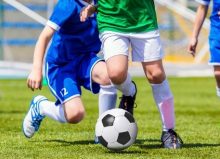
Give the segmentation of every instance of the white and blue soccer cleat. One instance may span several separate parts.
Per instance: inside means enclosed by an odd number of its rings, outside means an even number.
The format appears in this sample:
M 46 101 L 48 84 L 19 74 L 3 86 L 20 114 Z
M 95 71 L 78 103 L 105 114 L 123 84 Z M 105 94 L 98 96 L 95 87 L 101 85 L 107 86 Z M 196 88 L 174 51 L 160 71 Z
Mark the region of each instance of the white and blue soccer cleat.
M 31 100 L 29 111 L 27 113 L 23 121 L 23 123 L 22 127 L 24 135 L 28 138 L 31 138 L 34 134 L 39 129 L 41 122 L 44 118 L 46 116 L 44 116 L 40 114 L 40 110 L 39 106 L 40 102 L 44 101 L 45 100 L 49 100 L 46 97 L 39 95 L 35 97 Z

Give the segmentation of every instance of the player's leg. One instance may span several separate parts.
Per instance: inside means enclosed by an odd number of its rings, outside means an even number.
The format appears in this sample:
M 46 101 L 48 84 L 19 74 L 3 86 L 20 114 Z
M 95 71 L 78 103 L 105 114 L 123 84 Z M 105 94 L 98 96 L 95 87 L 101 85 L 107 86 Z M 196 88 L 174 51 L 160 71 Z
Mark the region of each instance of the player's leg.
M 59 122 L 63 123 L 67 122 L 72 123 L 76 123 L 83 119 L 84 113 L 84 108 L 80 98 L 81 92 L 80 87 L 77 83 L 75 76 L 70 72 L 70 74 L 67 73 L 69 69 L 71 70 L 75 69 L 71 66 L 67 65 L 62 67 L 58 67 L 51 64 L 52 65 L 47 64 L 46 70 L 46 74 L 48 82 L 48 86 L 57 99 L 57 103 L 49 101 L 46 97 L 42 96 L 38 96 L 33 99 L 31 103 L 30 108 L 27 114 L 24 119 L 23 124 L 23 131 L 25 136 L 29 138 L 33 136 L 40 126 L 41 122 L 45 116 L 47 116 Z M 62 74 L 62 76 L 59 75 Z M 71 111 L 74 110 L 74 112 Z
M 54 102 L 48 100 L 44 100 L 40 102 L 39 103 L 39 114 L 43 115 L 41 116 L 46 116 L 52 119 L 61 123 L 66 123 L 66 122 L 75 124 L 79 122 L 83 119 L 85 112 L 84 106 L 83 104 L 80 96 L 77 96 L 72 98 L 69 100 L 68 100 L 62 104 L 57 104 Z
M 173 96 L 172 94 L 167 80 L 162 66 L 162 61 L 160 60 L 152 62 L 142 62 L 142 65 L 146 76 L 152 88 L 153 96 L 157 105 L 161 116 L 163 128 L 164 131 L 166 131 L 175 127 L 174 107 L 173 100 Z
M 170 135 L 166 139 L 167 142 L 165 143 L 164 147 L 169 148 L 179 148 L 181 145 L 182 141 L 174 131 L 175 124 L 174 107 L 173 96 L 168 83 L 163 66 L 162 62 L 163 52 L 162 50 L 160 41 L 159 36 L 155 36 L 157 37 L 149 38 L 139 38 L 137 37 L 132 39 L 133 56 L 133 60 L 136 61 L 141 61 L 147 79 L 151 85 L 154 99 L 160 113 L 162 123 L 163 131 L 164 132 L 166 132 Z M 177 139 L 177 142 L 174 142 L 175 139 Z M 175 145 L 172 144 L 174 143 Z
M 216 82 L 216 86 L 217 84 L 216 89 L 216 93 L 219 98 L 220 98 L 220 65 L 216 65 L 218 66 L 214 66 L 214 74 Z
M 93 92 L 94 93 L 99 93 L 99 100 L 98 104 L 99 108 L 99 115 L 100 115 L 106 111 L 111 109 L 115 108 L 117 97 L 117 92 L 115 88 L 111 83 L 109 77 L 107 73 L 106 63 L 102 60 L 99 58 L 98 58 L 96 54 L 91 53 L 89 57 L 88 55 L 86 59 L 85 57 L 83 61 L 81 64 L 81 77 L 83 77 L 82 81 L 84 81 L 83 84 L 84 88 L 85 88 Z M 95 135 L 95 143 L 99 143 L 98 139 Z
M 162 63 L 163 51 L 161 47 L 161 45 L 159 37 L 157 36 L 153 38 L 142 38 L 136 37 L 136 35 L 135 34 L 133 39 L 132 37 L 132 50 L 133 48 L 132 56 L 132 60 L 142 62 L 143 69 L 148 81 L 151 85 L 153 93 L 154 98 L 162 119 L 163 130 L 173 129 L 175 124 L 174 118 L 173 97 L 169 87 L 163 67 Z M 147 34 L 146 37 L 148 36 Z
M 115 55 L 117 56 L 110 57 L 107 61 L 108 73 L 112 82 L 117 89 L 121 91 L 123 95 L 122 94 L 121 100 L 118 107 L 126 110 L 132 114 L 133 114 L 133 109 L 134 107 L 137 90 L 136 85 L 132 80 L 130 75 L 129 75 L 127 71 L 128 69 L 128 57 L 124 55 Z
M 103 51 L 106 62 L 108 74 L 111 81 L 116 88 L 121 91 L 123 95 L 120 102 L 119 107 L 125 109 L 131 113 L 132 115 L 133 113 L 134 101 L 135 101 L 136 93 L 136 85 L 132 81 L 130 76 L 128 73 L 128 56 L 130 43 L 128 38 L 112 33 L 101 34 L 101 39 L 103 43 Z
M 117 91 L 115 87 L 111 84 L 107 71 L 106 64 L 104 61 L 101 61 L 97 62 L 92 70 L 92 81 L 93 81 L 100 84 L 99 99 L 99 115 L 100 115 L 106 111 L 111 109 L 115 108 L 116 104 L 117 96 Z
M 27 138 L 31 138 L 39 128 L 42 120 L 46 116 L 52 119 L 61 123 L 66 123 L 66 122 L 70 123 L 74 123 L 74 124 L 79 122 L 83 119 L 85 112 L 84 107 L 83 105 L 80 97 L 76 97 L 68 101 L 63 104 L 60 104 L 56 105 L 55 102 L 49 101 L 46 97 L 39 95 L 34 98 L 31 103 L 30 108 L 24 120 L 23 125 L 23 130 L 24 134 Z
M 169 86 L 169 84 L 166 78 L 161 59 L 157 61 L 151 62 L 143 62 L 142 64 L 147 78 L 151 85 L 154 99 L 159 110 L 162 123 L 163 130 L 161 138 L 162 142 L 162 144 L 165 148 L 169 148 L 173 149 L 180 148 L 182 145 L 182 140 L 174 130 L 175 126 L 174 102 L 173 96 Z
M 49 88 L 55 97 L 56 97 L 57 101 L 56 103 L 51 103 L 51 107 L 49 109 L 48 107 L 49 103 L 45 103 L 42 107 L 42 108 L 44 115 L 50 117 L 55 120 L 60 122 L 77 123 L 83 119 L 85 111 L 84 108 L 83 104 L 81 100 L 81 90 L 78 78 L 79 80 L 79 68 L 74 67 L 80 64 L 81 57 L 80 60 L 75 60 L 68 63 L 59 67 L 56 65 L 51 64 L 47 63 L 46 72 L 47 79 Z M 55 107 L 60 107 L 58 108 Z

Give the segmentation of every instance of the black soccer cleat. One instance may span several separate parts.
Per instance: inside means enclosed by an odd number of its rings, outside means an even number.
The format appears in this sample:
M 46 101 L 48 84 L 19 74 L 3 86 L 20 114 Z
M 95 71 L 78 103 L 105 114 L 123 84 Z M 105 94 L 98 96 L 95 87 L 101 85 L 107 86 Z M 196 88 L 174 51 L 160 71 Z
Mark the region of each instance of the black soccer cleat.
M 173 129 L 169 129 L 168 131 L 163 131 L 161 137 L 162 147 L 170 149 L 178 149 L 182 147 L 183 143 L 182 139 L 180 137 Z
M 124 96 L 124 94 L 121 98 L 120 96 L 121 102 L 120 100 L 119 108 L 123 109 L 127 111 L 133 115 L 133 110 L 135 103 L 136 96 L 137 92 L 137 88 L 135 82 L 133 81 L 131 82 L 134 84 L 136 91 L 134 95 L 135 96 Z

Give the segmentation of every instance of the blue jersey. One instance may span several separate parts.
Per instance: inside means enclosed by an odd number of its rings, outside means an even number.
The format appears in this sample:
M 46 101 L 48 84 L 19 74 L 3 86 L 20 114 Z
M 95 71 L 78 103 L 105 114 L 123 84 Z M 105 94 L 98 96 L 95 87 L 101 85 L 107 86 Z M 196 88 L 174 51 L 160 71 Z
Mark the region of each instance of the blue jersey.
M 48 51 L 46 59 L 47 61 L 52 62 L 59 64 L 65 63 L 71 61 L 76 58 L 80 54 L 85 54 L 93 52 L 95 53 L 99 52 L 101 44 L 99 38 L 99 34 L 97 28 L 96 18 L 95 15 L 90 17 L 84 22 L 80 22 L 80 12 L 88 3 L 82 0 L 59 0 L 56 5 L 52 14 L 47 23 L 50 27 L 56 30 L 56 31 L 52 39 L 52 42 Z M 96 3 L 95 1 L 91 3 Z
M 220 41 L 220 40 L 219 36 L 215 36 L 220 34 L 220 20 L 218 14 L 218 13 L 220 10 L 220 0 L 213 0 L 213 6 L 211 16 L 210 15 L 211 24 L 210 37 L 208 38 L 213 39 L 215 39 Z M 201 4 L 209 6 L 208 5 L 210 4 L 211 0 L 195 0 Z

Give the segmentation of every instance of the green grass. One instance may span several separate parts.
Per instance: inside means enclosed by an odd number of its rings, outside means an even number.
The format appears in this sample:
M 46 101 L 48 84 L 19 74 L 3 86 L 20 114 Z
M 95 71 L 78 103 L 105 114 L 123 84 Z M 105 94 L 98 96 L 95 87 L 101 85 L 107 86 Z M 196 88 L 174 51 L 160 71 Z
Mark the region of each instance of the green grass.
M 47 118 L 43 121 L 39 131 L 32 139 L 26 139 L 23 135 L 21 129 L 22 121 L 29 106 L 30 101 L 34 95 L 41 94 L 46 96 L 51 100 L 55 100 L 46 87 L 41 91 L 32 92 L 26 88 L 25 80 L 0 80 L 0 158 L 4 159 L 13 158 L 47 158 L 96 159 L 145 158 L 166 159 L 205 158 L 209 159 L 219 158 L 220 154 L 220 101 L 215 94 L 215 82 L 213 78 L 169 78 L 170 85 L 174 95 L 175 99 L 176 125 L 176 129 L 184 141 L 184 147 L 179 150 L 167 150 L 160 147 L 161 124 L 159 114 L 153 100 L 151 90 L 148 84 L 144 78 L 135 78 L 138 88 L 138 93 L 136 102 L 138 106 L 135 110 L 135 116 L 139 129 L 138 135 L 136 143 L 127 149 L 119 153 L 109 151 L 100 145 L 93 144 L 95 123 L 98 115 L 97 95 L 93 95 L 87 91 L 83 90 L 83 98 L 87 113 L 86 117 L 81 123 L 76 125 L 64 124 L 59 123 Z

